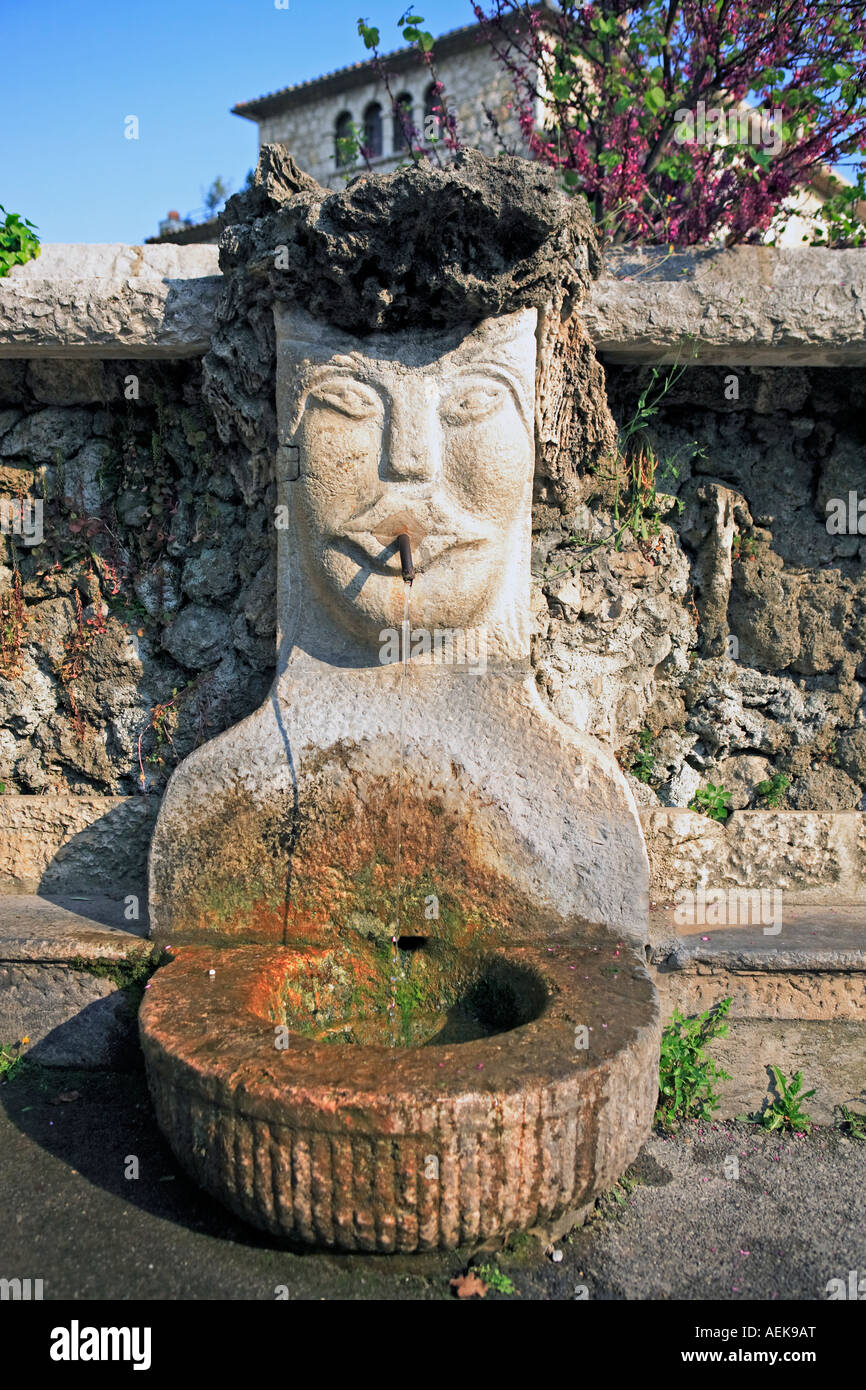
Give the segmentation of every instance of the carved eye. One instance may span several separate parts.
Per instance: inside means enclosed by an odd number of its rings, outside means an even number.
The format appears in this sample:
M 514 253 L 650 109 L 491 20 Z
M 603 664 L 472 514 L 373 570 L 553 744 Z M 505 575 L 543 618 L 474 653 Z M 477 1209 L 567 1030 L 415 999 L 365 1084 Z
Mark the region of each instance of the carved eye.
M 485 382 L 468 384 L 449 398 L 442 407 L 442 418 L 449 424 L 460 425 L 482 420 L 493 414 L 499 409 L 506 394 L 506 388 L 497 382 Z
M 381 412 L 381 403 L 377 394 L 369 388 L 357 382 L 335 381 L 317 386 L 310 392 L 309 399 L 312 403 L 335 410 L 352 419 L 370 419 Z

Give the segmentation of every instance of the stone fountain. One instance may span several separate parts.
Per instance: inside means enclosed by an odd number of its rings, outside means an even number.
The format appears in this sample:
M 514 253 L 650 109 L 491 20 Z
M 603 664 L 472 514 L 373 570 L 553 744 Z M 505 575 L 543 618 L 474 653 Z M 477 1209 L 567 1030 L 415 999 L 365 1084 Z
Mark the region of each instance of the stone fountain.
M 172 776 L 150 854 L 152 932 L 176 957 L 154 977 L 141 1013 L 141 1037 L 158 1120 L 182 1164 L 202 1186 L 256 1226 L 312 1245 L 381 1252 L 450 1248 L 537 1226 L 555 1234 L 623 1172 L 649 1130 L 656 1096 L 659 1014 L 645 962 L 648 875 L 645 847 L 628 787 L 609 752 L 555 719 L 537 691 L 532 668 L 531 524 L 534 495 L 567 499 L 575 477 L 611 439 L 601 379 L 578 314 L 597 256 L 587 217 L 527 161 L 463 155 L 449 169 L 407 169 L 326 194 L 275 148 L 264 150 L 253 189 L 231 203 L 220 253 L 226 281 L 219 333 L 207 362 L 209 393 L 223 439 L 235 442 L 247 496 L 271 488 L 276 526 L 277 673 L 268 702 L 248 719 L 195 751 Z

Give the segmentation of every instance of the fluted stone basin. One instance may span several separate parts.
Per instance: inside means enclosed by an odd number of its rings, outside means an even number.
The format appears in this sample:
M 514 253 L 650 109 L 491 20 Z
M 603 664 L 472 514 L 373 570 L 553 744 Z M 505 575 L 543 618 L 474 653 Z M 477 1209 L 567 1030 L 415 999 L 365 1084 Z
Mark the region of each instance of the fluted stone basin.
M 466 961 L 452 954 L 420 968 L 426 947 L 414 947 L 394 1031 L 387 1017 L 389 953 L 365 942 L 301 948 L 187 946 L 154 977 L 140 1016 L 149 1084 L 161 1126 L 185 1170 L 204 1188 L 252 1225 L 292 1240 L 344 1250 L 406 1253 L 495 1238 L 530 1227 L 567 1227 L 586 1203 L 610 1186 L 633 1159 L 651 1120 L 657 1093 L 658 1013 L 655 992 L 638 953 L 599 933 L 549 947 L 511 943 Z

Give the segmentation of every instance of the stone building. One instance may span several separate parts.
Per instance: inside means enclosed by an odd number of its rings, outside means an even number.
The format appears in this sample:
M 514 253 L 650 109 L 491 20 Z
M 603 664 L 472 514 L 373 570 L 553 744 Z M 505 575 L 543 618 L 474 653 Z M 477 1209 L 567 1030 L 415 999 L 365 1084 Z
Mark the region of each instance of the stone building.
M 406 159 L 404 123 L 392 115 L 392 103 L 373 61 L 368 60 L 235 106 L 234 113 L 258 124 L 260 145 L 277 142 L 287 147 L 297 164 L 324 186 L 339 187 L 345 178 L 336 141 L 356 128 L 360 133 L 374 170 L 384 173 Z M 503 146 L 513 153 L 523 153 L 525 145 L 513 101 L 512 84 L 485 41 L 479 24 L 457 29 L 437 38 L 435 52 L 437 72 L 445 90 L 444 105 L 453 114 L 461 143 L 495 156 Z M 431 71 L 414 48 L 407 47 L 386 56 L 384 61 L 393 82 L 393 93 L 404 105 L 414 127 L 435 136 L 439 119 L 433 111 L 444 100 L 435 96 Z

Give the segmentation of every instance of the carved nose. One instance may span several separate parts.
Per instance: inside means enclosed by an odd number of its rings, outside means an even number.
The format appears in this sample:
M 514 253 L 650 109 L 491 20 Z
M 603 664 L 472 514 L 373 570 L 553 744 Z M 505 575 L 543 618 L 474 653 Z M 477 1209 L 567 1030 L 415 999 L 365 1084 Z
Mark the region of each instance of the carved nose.
M 430 481 L 436 476 L 438 443 L 432 415 L 422 400 L 393 412 L 389 434 L 387 458 L 388 476 L 394 480 L 413 481 Z

